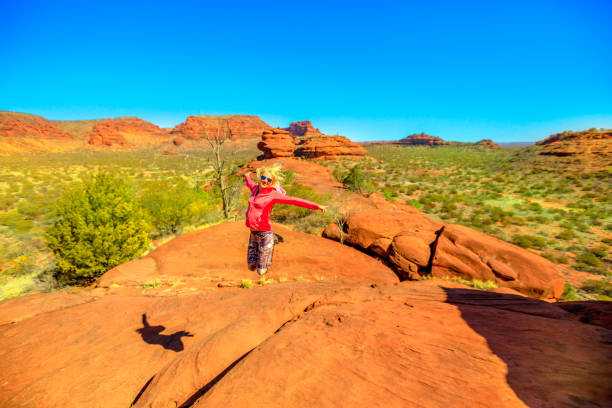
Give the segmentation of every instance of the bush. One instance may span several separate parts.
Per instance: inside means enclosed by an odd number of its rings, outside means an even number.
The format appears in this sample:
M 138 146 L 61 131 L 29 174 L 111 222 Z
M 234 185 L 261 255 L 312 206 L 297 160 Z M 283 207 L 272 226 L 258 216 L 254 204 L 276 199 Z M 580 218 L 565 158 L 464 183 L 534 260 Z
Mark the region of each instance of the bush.
M 214 208 L 220 203 L 213 198 L 212 194 L 197 188 L 193 188 L 183 179 L 167 180 L 147 184 L 140 198 L 141 205 L 145 210 L 154 229 L 152 233 L 153 238 L 180 232 L 184 226 L 206 219 L 210 221 L 222 214 Z
M 576 288 L 567 282 L 565 282 L 565 286 L 564 291 L 560 298 L 560 301 L 574 301 L 579 299 Z
M 604 280 L 587 280 L 582 284 L 582 289 L 587 292 L 605 296 L 608 297 L 612 297 L 612 283 Z
M 512 237 L 512 243 L 513 243 L 524 248 L 530 248 L 543 249 L 547 246 L 544 238 L 535 236 L 525 235 L 516 235 Z
M 357 164 L 351 168 L 348 175 L 342 181 L 345 187 L 352 191 L 355 191 L 359 193 L 363 193 L 365 192 L 369 193 L 374 191 L 372 184 L 363 172 L 362 173 L 361 164 Z
M 46 236 L 49 248 L 54 252 L 57 262 L 55 276 L 60 283 L 79 284 L 90 282 L 112 268 L 137 257 L 147 249 L 150 242 L 148 234 L 150 227 L 145 218 L 145 214 L 135 200 L 129 184 L 124 179 L 106 172 L 101 172 L 88 178 L 79 186 L 65 192 L 57 204 L 56 212 L 58 219 L 47 231 Z

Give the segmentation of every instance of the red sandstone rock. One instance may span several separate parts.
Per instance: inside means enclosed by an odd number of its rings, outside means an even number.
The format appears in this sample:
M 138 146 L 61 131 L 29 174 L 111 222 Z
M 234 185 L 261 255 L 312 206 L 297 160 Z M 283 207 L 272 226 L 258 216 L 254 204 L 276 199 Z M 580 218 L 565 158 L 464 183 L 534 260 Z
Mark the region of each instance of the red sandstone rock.
M 262 141 L 258 143 L 257 148 L 263 152 L 263 159 L 270 159 L 278 157 L 293 157 L 293 154 L 295 146 L 293 139 L 289 134 L 289 132 L 281 129 L 265 129 L 262 134 Z
M 368 154 L 366 150 L 361 146 L 351 141 L 347 138 L 343 136 L 323 136 L 314 136 L 301 138 L 297 144 L 294 154 L 298 157 L 311 158 L 315 158 L 334 159 L 342 157 L 347 157 L 360 158 Z
M 568 156 L 578 155 L 593 156 L 598 156 L 609 159 L 612 155 L 612 129 L 607 130 L 603 129 L 600 130 L 593 129 L 585 131 L 577 132 L 568 131 L 552 135 L 545 139 L 536 143 L 536 149 L 543 155 Z
M 110 146 L 114 144 L 118 144 L 122 145 L 126 143 L 125 138 L 119 134 L 115 122 L 111 119 L 105 119 L 97 122 L 91 132 L 89 132 L 88 139 L 88 144 L 99 146 Z
M 455 276 L 467 279 L 491 280 L 501 287 L 507 287 L 529 296 L 540 298 L 559 298 L 563 291 L 565 282 L 560 271 L 549 261 L 522 248 L 463 226 L 452 224 L 444 224 L 430 218 L 410 207 L 406 209 L 396 210 L 366 210 L 348 218 L 345 242 L 363 250 L 375 253 L 394 265 L 398 274 L 407 279 L 418 279 L 424 275 L 431 274 L 437 277 L 450 277 Z M 325 237 L 338 240 L 338 234 L 331 225 L 322 233 Z
M 173 144 L 176 146 L 180 146 L 185 143 L 185 139 L 181 137 L 175 137 L 173 140 Z
M 0 111 L 0 137 L 13 138 L 57 139 L 74 139 L 74 137 L 68 133 L 61 130 L 57 125 L 50 121 L 39 116 L 21 113 L 4 111 Z
M 164 136 L 168 133 L 152 123 L 148 122 L 136 117 L 120 117 L 113 120 L 116 125 L 118 132 L 121 132 L 135 135 L 155 137 Z
M 293 137 L 316 136 L 324 135 L 318 128 L 314 128 L 310 121 L 300 121 L 296 122 L 292 122 L 289 127 L 284 129 L 290 132 L 288 133 Z
M 607 382 L 612 375 L 610 330 L 580 322 L 578 316 L 545 302 L 518 296 L 472 290 L 450 282 L 404 282 L 391 287 L 327 281 L 285 283 L 247 290 L 220 291 L 167 297 L 134 295 L 116 295 L 41 314 L 12 324 L 0 325 L 0 405 L 49 408 L 72 406 L 98 408 L 133 407 L 307 407 L 318 406 L 341 407 L 522 407 L 609 406 L 612 398 Z
M 221 224 L 182 235 L 163 245 L 141 259 L 118 266 L 102 276 L 97 284 L 101 287 L 109 287 L 114 284 L 125 285 L 142 285 L 152 279 L 200 279 L 194 283 L 215 288 L 218 283 L 228 281 L 240 283 L 242 279 L 258 280 L 259 276 L 254 272 L 247 270 L 246 254 L 249 237 L 249 230 L 242 221 Z M 307 279 L 334 279 L 382 284 L 391 284 L 399 281 L 393 271 L 371 257 L 335 242 L 310 235 L 291 231 L 275 223 L 272 229 L 283 236 L 284 242 L 277 244 L 274 249 L 273 262 L 267 277 L 293 279 L 300 277 Z
M 432 136 L 425 133 L 418 134 L 413 134 L 406 137 L 394 143 L 400 144 L 417 145 L 427 145 L 432 146 L 445 145 L 449 145 L 450 143 L 438 137 Z
M 177 136 L 182 136 L 188 139 L 197 140 L 216 135 L 219 129 L 226 127 L 229 131 L 228 135 L 231 140 L 254 138 L 259 138 L 264 130 L 271 128 L 268 124 L 261 120 L 258 116 L 240 115 L 228 115 L 222 116 L 201 115 L 197 116 L 191 116 L 187 118 L 185 122 L 174 127 L 170 133 Z
M 499 146 L 490 139 L 483 139 L 473 144 L 476 146 L 478 146 L 487 149 L 499 149 Z

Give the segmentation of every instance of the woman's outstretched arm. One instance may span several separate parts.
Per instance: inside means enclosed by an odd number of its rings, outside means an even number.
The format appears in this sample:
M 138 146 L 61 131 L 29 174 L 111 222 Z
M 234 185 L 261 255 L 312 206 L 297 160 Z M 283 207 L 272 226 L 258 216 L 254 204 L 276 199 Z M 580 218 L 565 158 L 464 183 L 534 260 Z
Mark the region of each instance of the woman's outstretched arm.
M 247 186 L 251 191 L 252 192 L 258 187 L 252 180 L 250 176 L 250 172 L 248 172 L 244 175 Z
M 315 210 L 320 209 L 325 211 L 327 207 L 325 206 L 321 206 L 316 203 L 296 197 L 288 196 L 281 196 L 283 197 L 278 197 L 273 200 L 274 203 L 295 205 L 297 206 Z

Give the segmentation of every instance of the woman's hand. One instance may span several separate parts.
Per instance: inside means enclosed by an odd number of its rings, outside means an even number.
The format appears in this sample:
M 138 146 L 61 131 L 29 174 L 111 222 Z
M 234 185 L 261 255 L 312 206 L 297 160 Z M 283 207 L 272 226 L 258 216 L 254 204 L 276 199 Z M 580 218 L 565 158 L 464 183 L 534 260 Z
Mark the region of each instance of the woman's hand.
M 319 209 L 324 213 L 327 211 L 328 207 L 329 206 L 319 205 Z

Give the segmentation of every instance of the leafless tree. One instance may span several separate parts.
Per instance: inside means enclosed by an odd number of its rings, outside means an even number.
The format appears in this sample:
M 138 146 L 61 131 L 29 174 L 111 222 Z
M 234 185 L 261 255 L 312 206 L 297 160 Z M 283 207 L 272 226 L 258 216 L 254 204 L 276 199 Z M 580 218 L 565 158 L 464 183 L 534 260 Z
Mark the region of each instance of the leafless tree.
M 226 120 L 219 119 L 216 129 L 212 134 L 209 134 L 205 126 L 202 127 L 202 132 L 212 150 L 212 164 L 215 174 L 215 182 L 220 189 L 223 207 L 223 212 L 226 219 L 230 218 L 232 211 L 236 205 L 239 197 L 240 187 L 240 183 L 230 181 L 230 176 L 233 172 L 232 160 L 228 160 L 227 154 L 223 151 L 222 147 L 225 142 L 231 139 L 231 130 L 229 127 L 229 122 Z

